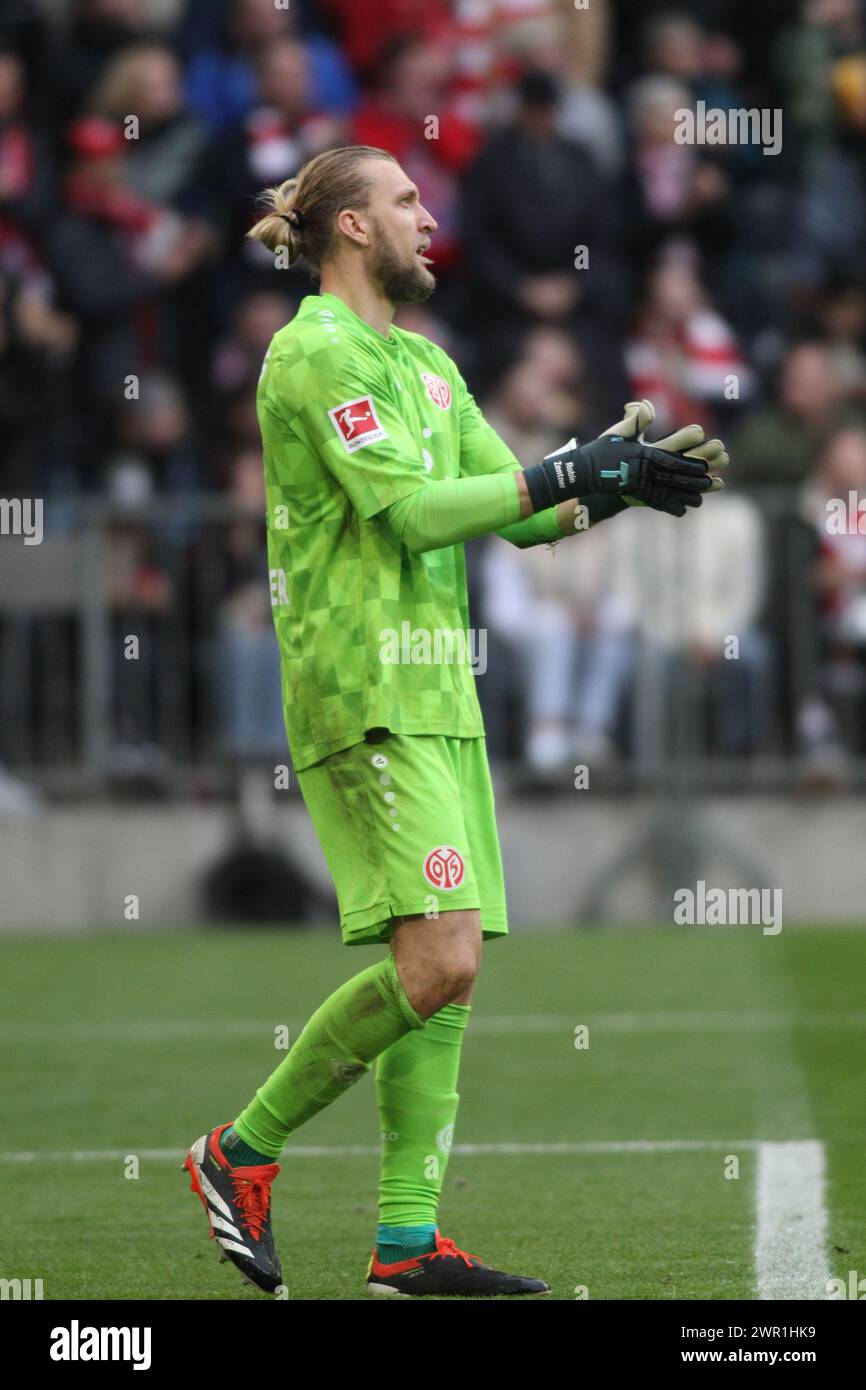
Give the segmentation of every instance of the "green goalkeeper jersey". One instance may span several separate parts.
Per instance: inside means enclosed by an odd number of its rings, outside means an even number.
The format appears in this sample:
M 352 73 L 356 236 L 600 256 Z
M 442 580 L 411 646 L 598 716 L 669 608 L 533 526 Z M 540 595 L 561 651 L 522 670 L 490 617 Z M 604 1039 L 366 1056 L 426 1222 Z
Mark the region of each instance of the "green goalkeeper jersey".
M 368 728 L 385 727 L 402 734 L 482 735 L 483 727 L 473 672 L 463 544 L 416 553 L 403 546 L 389 528 L 382 509 L 435 481 L 520 468 L 516 457 L 484 419 L 454 363 L 442 349 L 420 335 L 392 326 L 387 338 L 362 320 L 336 295 L 325 293 L 304 298 L 295 317 L 273 337 L 263 365 L 256 399 L 264 452 L 271 599 L 282 664 L 282 692 L 288 739 L 296 771 L 363 739 Z

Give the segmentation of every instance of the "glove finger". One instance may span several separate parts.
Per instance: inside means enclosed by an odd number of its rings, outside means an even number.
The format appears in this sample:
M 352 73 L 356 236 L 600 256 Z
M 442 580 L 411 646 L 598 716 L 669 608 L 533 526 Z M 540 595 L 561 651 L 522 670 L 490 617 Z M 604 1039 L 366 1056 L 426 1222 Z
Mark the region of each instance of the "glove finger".
M 686 508 L 696 508 L 701 506 L 704 500 L 701 493 L 689 493 L 673 492 L 662 489 L 657 489 L 647 494 L 646 498 L 641 498 L 634 496 L 624 496 L 624 500 L 630 505 L 648 507 L 654 510 L 675 516 L 681 517 L 685 514 Z
M 686 505 L 682 498 L 673 494 L 660 493 L 647 503 L 652 509 L 669 515 L 681 517 L 685 514 Z
M 677 468 L 666 468 L 652 467 L 645 479 L 631 484 L 631 491 L 645 497 L 646 492 L 658 491 L 667 492 L 708 492 L 713 480 L 705 467 L 695 473 L 683 473 Z
M 695 448 L 684 451 L 688 457 L 703 458 L 711 470 L 728 466 L 729 457 L 721 440 L 710 440 Z
M 655 417 L 654 407 L 648 400 L 628 402 L 625 406 L 623 419 L 603 432 L 603 436 L 615 434 L 629 439 L 635 438 L 646 429 Z
M 633 485 L 631 490 L 637 495 L 645 496 L 649 492 L 653 490 L 671 491 L 679 493 L 690 493 L 710 491 L 712 487 L 713 479 L 707 472 L 701 472 L 698 476 L 686 475 L 666 470 L 660 470 L 651 477 L 644 487 Z
M 639 402 L 638 417 L 638 431 L 640 436 L 652 424 L 655 418 L 655 409 L 652 403 L 647 399 L 643 399 Z
M 690 452 L 705 441 L 705 432 L 699 424 L 691 424 L 680 429 L 662 439 L 653 442 L 653 446 L 671 453 Z
M 710 492 L 716 492 L 725 488 L 726 484 L 723 479 L 716 477 L 712 477 L 711 481 L 711 485 L 709 489 Z
M 650 446 L 649 462 L 652 470 L 659 476 L 665 478 L 675 475 L 686 477 L 703 477 L 708 473 L 708 466 L 705 460 L 698 458 L 692 459 L 680 454 L 665 453 Z

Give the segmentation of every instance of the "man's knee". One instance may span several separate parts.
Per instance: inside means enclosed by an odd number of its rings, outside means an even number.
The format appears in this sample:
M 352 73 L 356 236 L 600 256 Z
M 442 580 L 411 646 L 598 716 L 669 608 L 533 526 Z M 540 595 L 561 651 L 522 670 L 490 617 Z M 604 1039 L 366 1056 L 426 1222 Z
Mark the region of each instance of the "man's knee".
M 422 916 L 400 918 L 392 936 L 391 947 L 399 974 L 410 1001 L 418 1012 L 426 1016 L 471 989 L 479 971 L 482 937 L 479 910 L 443 913 L 438 919 L 426 919 Z

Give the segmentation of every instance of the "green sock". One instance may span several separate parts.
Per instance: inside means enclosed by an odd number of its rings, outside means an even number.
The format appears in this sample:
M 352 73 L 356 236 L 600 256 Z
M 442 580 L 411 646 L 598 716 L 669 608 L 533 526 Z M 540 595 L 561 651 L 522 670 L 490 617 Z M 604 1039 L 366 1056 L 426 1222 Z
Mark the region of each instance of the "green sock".
M 219 1143 L 219 1147 L 233 1166 L 247 1166 L 264 1165 L 272 1163 L 273 1159 L 267 1155 L 261 1153 L 243 1142 L 232 1125 L 223 1131 Z
M 377 1229 L 376 1244 L 377 1258 L 381 1263 L 391 1264 L 431 1252 L 436 1248 L 435 1237 L 436 1225 L 431 1223 L 409 1226 L 396 1226 L 380 1223 Z
M 388 1264 L 434 1249 L 439 1199 L 452 1140 L 454 1123 L 459 1102 L 457 1087 L 462 1041 L 472 1006 L 450 1003 L 431 1017 L 423 1031 L 408 1033 L 380 1054 L 376 1069 L 376 1085 L 381 1134 L 381 1165 L 379 1189 L 379 1215 L 382 1246 L 377 1232 L 377 1257 Z M 416 1228 L 412 1234 L 394 1234 L 393 1228 Z M 422 1237 L 427 1250 L 418 1247 Z
M 278 1158 L 289 1134 L 341 1095 L 368 1070 L 371 1062 L 383 1051 L 412 1030 L 423 1030 L 427 1021 L 413 1009 L 397 973 L 392 954 L 357 975 L 337 989 L 310 1018 L 283 1061 L 257 1091 L 256 1095 L 233 1123 L 242 1142 L 273 1160 Z

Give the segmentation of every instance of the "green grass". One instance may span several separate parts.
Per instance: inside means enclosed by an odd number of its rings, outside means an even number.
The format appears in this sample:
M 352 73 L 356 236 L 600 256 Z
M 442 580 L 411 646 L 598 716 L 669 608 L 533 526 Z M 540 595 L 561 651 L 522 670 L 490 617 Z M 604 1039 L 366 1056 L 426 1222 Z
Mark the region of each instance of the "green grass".
M 830 1272 L 866 1271 L 866 1172 L 862 1156 L 866 1084 L 866 933 L 831 928 L 793 929 L 765 938 L 756 927 L 521 933 L 487 946 L 464 1048 L 456 1144 L 661 1140 L 719 1140 L 719 1149 L 569 1154 L 452 1154 L 440 1210 L 443 1233 L 498 1267 L 543 1276 L 562 1300 L 584 1285 L 591 1299 L 753 1298 L 755 1150 L 736 1141 L 817 1138 L 827 1146 Z M 273 1028 L 287 1023 L 294 1031 L 331 989 L 375 958 L 371 952 L 341 948 L 334 934 L 239 931 L 0 940 L 4 1090 L 2 1151 L 182 1150 L 205 1129 L 234 1115 L 274 1064 Z M 139 1178 L 129 1181 L 119 1158 L 46 1159 L 0 1166 L 9 1181 L 0 1276 L 43 1278 L 46 1299 L 261 1299 L 229 1265 L 218 1265 L 202 1210 L 176 1160 L 142 1157 Z M 286 1158 L 274 1191 L 274 1229 L 291 1299 L 359 1298 L 376 1221 L 376 1157 L 350 1155 Z M 372 1145 L 379 1142 L 374 1083 L 370 1075 L 289 1141 L 302 1145 Z M 575 1050 L 574 1028 L 589 1024 L 590 1048 Z M 724 1178 L 724 1159 L 739 1157 L 739 1179 Z

